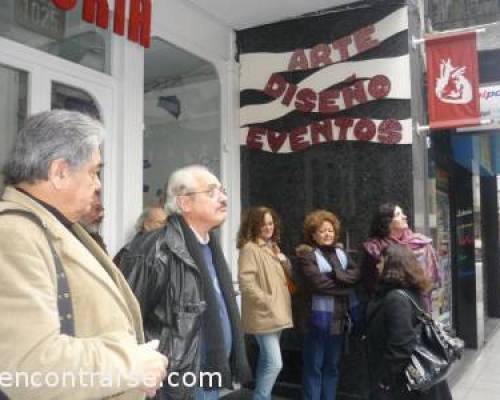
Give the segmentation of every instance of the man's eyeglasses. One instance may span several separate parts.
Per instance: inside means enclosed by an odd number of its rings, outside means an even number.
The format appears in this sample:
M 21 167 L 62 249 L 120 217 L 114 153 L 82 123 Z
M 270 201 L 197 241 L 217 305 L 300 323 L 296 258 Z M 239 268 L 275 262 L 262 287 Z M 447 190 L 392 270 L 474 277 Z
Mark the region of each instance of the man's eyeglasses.
M 227 191 L 224 187 L 220 186 L 215 186 L 217 187 L 213 187 L 206 190 L 189 192 L 184 194 L 184 196 L 190 196 L 192 195 L 206 193 L 209 198 L 215 198 L 216 195 L 222 195 L 227 196 Z

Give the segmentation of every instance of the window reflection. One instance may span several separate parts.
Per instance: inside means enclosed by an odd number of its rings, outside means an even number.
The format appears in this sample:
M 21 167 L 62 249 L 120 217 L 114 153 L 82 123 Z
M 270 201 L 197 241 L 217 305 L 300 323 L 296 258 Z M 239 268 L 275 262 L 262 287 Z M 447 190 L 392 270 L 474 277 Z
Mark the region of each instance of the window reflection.
M 56 7 L 51 0 L 0 0 L 0 35 L 7 38 L 26 45 L 49 53 L 62 58 L 105 73 L 110 73 L 109 53 L 110 31 L 101 29 L 82 20 L 82 10 L 83 2 L 79 1 L 73 10 L 65 12 Z
M 169 175 L 173 170 L 192 163 L 202 164 L 218 175 L 220 171 L 220 91 L 219 80 L 214 68 L 210 63 L 158 38 L 153 38 L 151 48 L 145 51 L 144 121 L 145 125 L 144 138 L 144 206 L 164 203 L 164 187 Z

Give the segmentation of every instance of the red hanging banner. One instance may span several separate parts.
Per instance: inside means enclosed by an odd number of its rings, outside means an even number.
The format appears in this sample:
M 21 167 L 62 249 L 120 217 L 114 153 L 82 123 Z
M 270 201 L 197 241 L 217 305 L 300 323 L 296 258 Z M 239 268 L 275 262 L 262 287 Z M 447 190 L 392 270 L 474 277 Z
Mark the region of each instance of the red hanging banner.
M 426 48 L 428 96 L 429 124 L 431 129 L 442 129 L 476 125 L 480 123 L 479 81 L 478 66 L 478 61 L 475 32 L 449 34 L 445 36 L 426 37 L 425 44 Z

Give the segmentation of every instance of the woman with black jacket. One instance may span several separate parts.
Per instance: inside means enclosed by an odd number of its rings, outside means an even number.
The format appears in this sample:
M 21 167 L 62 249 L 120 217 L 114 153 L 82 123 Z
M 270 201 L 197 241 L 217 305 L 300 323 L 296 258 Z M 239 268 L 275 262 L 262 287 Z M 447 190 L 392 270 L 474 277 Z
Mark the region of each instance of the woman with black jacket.
M 435 386 L 427 392 L 410 392 L 406 387 L 404 371 L 410 360 L 412 352 L 416 344 L 416 335 L 420 325 L 417 312 L 410 300 L 399 290 L 402 290 L 422 307 L 422 296 L 431 288 L 431 284 L 424 271 L 420 266 L 416 257 L 406 246 L 398 244 L 390 244 L 382 253 L 381 261 L 376 265 L 380 277 L 373 300 L 368 304 L 367 315 L 367 346 L 370 377 L 370 400 L 452 400 L 451 394 L 446 381 Z

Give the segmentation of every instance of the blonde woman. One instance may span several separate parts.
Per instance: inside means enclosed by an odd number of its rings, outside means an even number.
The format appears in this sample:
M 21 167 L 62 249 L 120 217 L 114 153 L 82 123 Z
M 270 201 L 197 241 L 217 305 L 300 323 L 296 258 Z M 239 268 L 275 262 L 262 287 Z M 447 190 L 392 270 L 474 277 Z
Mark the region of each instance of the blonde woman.
M 239 283 L 242 296 L 242 315 L 243 327 L 246 333 L 254 335 L 259 346 L 259 355 L 256 374 L 256 385 L 253 400 L 270 400 L 272 389 L 278 375 L 282 368 L 282 361 L 280 345 L 280 337 L 282 330 L 293 326 L 290 295 L 288 290 L 286 274 L 290 272 L 290 263 L 279 247 L 280 226 L 278 216 L 272 209 L 265 207 L 252 207 L 243 218 L 238 237 L 238 247 L 240 251 L 238 263 L 239 267 Z

